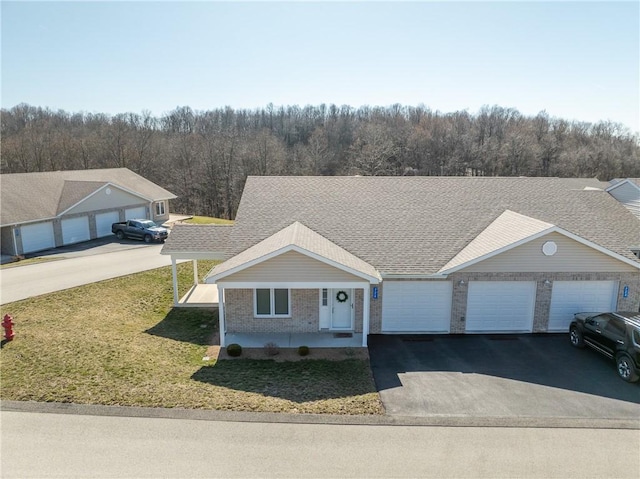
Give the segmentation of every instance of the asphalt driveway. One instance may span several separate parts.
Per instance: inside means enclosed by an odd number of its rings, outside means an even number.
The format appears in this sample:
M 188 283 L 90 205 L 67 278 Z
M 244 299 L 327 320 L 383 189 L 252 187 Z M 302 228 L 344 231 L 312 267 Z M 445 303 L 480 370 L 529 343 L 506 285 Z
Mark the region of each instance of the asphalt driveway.
M 566 334 L 543 334 L 539 335 L 498 335 L 412 336 L 378 335 L 369 337 L 369 349 L 373 375 L 387 414 L 397 416 L 526 417 L 627 419 L 640 420 L 640 383 L 630 384 L 619 379 L 612 362 L 589 349 L 579 350 L 571 347 Z

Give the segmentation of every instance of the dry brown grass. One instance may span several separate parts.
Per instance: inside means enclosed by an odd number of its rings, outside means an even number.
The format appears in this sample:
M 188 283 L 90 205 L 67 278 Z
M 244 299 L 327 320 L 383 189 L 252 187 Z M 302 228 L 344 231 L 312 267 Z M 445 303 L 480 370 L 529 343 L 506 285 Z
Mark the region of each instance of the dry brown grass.
M 283 350 L 273 360 L 257 360 L 246 357 L 232 361 L 203 360 L 217 333 L 217 315 L 213 310 L 172 309 L 171 268 L 153 270 L 1 306 L 1 314 L 9 313 L 14 316 L 16 337 L 12 342 L 4 344 L 0 353 L 2 380 L 0 395 L 3 399 L 162 407 L 200 408 L 245 411 L 356 414 L 382 414 L 382 407 L 372 379 L 367 359 L 355 356 L 336 361 L 321 357 L 319 349 L 302 361 L 282 361 L 290 353 Z M 179 265 L 180 283 L 183 290 L 189 287 L 191 266 Z M 200 264 L 200 271 L 207 272 L 210 264 Z

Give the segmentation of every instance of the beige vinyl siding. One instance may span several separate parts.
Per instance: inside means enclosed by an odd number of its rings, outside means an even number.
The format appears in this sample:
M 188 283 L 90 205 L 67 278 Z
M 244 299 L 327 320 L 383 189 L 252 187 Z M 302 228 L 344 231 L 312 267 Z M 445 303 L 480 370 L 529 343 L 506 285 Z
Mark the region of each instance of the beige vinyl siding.
M 640 219 L 640 189 L 632 184 L 626 183 L 610 190 L 610 194 L 631 211 L 634 215 Z
M 103 188 L 95 194 L 84 200 L 65 214 L 67 215 L 88 212 L 134 206 L 143 204 L 146 206 L 148 203 L 144 199 L 112 186 L 109 186 L 111 192 L 108 196 L 106 193 L 107 188 Z
M 361 278 L 294 251 L 290 251 L 253 266 L 224 278 L 223 282 L 308 282 L 312 281 L 341 282 L 362 282 Z
M 616 272 L 638 271 L 631 266 L 558 233 L 551 233 L 542 237 L 460 270 L 466 272 Z M 554 241 L 557 245 L 557 253 L 552 256 L 545 256 L 542 252 L 542 245 L 548 241 Z

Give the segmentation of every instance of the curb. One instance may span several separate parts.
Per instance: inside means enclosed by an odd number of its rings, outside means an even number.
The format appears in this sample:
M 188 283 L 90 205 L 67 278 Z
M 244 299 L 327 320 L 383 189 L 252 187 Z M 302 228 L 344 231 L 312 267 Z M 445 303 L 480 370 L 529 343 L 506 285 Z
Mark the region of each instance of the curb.
M 0 411 L 105 416 L 139 418 L 154 418 L 213 421 L 337 425 L 390 426 L 481 427 L 521 428 L 614 429 L 640 430 L 640 419 L 610 418 L 551 417 L 500 417 L 496 416 L 478 417 L 460 415 L 454 416 L 429 416 L 419 417 L 397 416 L 363 416 L 246 412 L 167 408 L 116 406 L 48 402 L 14 401 L 0 401 Z

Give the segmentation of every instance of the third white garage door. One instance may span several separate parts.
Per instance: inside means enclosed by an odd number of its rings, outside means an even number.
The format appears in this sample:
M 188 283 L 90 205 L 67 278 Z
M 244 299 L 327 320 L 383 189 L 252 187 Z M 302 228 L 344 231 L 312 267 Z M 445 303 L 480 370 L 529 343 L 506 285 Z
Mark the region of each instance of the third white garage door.
M 466 332 L 532 332 L 536 289 L 536 283 L 527 281 L 469 281 L 466 321 Z
M 119 211 L 114 211 L 112 212 L 100 213 L 95 215 L 96 223 L 96 234 L 99 238 L 107 236 L 112 234 L 112 224 L 119 221 Z
M 618 286 L 617 281 L 554 281 L 550 309 L 548 331 L 568 331 L 569 325 L 576 312 L 597 312 L 612 311 L 616 309 Z
M 61 223 L 63 242 L 63 244 L 67 245 L 89 240 L 90 236 L 89 221 L 87 216 L 82 216 L 62 220 Z
M 450 324 L 452 293 L 452 285 L 450 281 L 385 281 L 383 285 L 382 303 L 382 332 L 406 332 L 445 333 L 449 331 Z
M 126 209 L 125 212 L 125 218 L 126 220 L 135 219 L 146 219 L 147 217 L 146 211 L 146 207 L 142 206 L 141 207 Z

